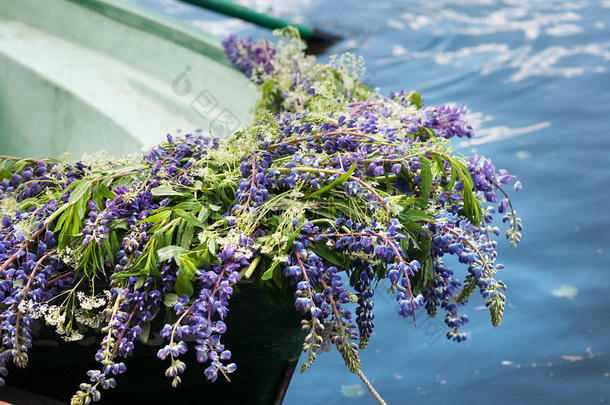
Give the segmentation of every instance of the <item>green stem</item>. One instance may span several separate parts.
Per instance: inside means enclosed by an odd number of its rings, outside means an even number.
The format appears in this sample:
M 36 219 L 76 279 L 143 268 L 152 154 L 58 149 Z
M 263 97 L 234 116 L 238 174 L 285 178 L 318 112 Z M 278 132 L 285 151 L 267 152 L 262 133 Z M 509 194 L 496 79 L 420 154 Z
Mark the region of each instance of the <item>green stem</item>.
M 18 157 L 6 155 L 0 155 L 0 160 L 6 160 L 23 161 L 27 161 L 37 163 L 46 163 L 54 161 L 51 159 L 38 159 L 28 158 Z
M 248 280 L 252 275 L 254 271 L 257 267 L 259 263 L 261 260 L 262 256 L 257 256 L 246 269 L 241 272 L 240 271 L 240 276 L 244 277 Z

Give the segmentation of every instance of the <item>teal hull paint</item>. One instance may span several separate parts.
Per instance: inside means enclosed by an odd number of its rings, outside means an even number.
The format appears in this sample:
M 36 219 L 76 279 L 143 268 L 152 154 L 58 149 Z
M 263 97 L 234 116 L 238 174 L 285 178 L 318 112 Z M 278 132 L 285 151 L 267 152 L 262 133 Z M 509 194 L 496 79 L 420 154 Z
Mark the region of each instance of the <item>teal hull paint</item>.
M 248 80 L 230 66 L 223 54 L 217 38 L 173 20 L 119 0 L 0 0 L 0 153 L 36 157 L 49 156 L 56 157 L 69 150 L 77 159 L 84 152 L 93 152 L 102 149 L 114 154 L 132 153 L 161 141 L 166 133 L 189 132 L 199 128 L 216 136 L 224 136 L 251 119 L 250 111 L 256 100 L 255 90 Z

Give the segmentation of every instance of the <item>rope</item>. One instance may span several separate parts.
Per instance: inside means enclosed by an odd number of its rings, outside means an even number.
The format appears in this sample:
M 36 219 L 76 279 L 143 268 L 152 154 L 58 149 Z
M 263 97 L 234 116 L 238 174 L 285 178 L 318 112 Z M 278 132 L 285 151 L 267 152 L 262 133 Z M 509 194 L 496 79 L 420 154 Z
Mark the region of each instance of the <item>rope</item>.
M 358 375 L 364 383 L 365 385 L 380 405 L 387 405 L 383 398 L 380 395 L 375 389 L 371 383 L 364 374 L 361 370 L 358 370 Z

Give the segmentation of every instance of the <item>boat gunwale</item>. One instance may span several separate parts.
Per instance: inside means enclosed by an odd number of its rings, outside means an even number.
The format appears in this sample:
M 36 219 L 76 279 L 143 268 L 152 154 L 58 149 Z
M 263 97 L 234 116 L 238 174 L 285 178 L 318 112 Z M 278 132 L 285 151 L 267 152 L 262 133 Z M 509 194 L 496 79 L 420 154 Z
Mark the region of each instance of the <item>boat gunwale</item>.
M 214 35 L 166 15 L 145 8 L 132 3 L 118 3 L 112 0 L 66 0 L 91 10 L 97 13 L 120 23 L 156 36 L 198 53 L 226 66 L 236 70 L 234 66 L 226 56 L 221 45 L 221 39 Z

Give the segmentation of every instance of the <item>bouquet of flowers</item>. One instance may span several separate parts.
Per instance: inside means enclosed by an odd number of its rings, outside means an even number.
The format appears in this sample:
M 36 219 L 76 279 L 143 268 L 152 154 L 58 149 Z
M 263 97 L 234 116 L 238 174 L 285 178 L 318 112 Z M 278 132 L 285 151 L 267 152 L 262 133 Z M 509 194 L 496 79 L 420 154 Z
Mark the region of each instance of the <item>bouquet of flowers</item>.
M 363 61 L 348 54 L 322 64 L 303 53 L 303 44 L 287 29 L 276 45 L 228 37 L 223 43 L 229 59 L 258 85 L 261 95 L 252 124 L 223 139 L 196 133 L 177 138 L 167 135 L 167 141 L 143 153 L 116 158 L 100 153 L 85 156 L 79 161 L 0 157 L 0 288 L 2 344 L 0 348 L 0 373 L 6 378 L 9 363 L 25 368 L 32 343 L 32 327 L 37 321 L 50 325 L 66 340 L 79 340 L 87 327 L 101 336 L 101 345 L 95 356 L 100 368 L 87 371 L 87 379 L 73 397 L 73 405 L 100 400 L 102 390 L 116 387 L 116 376 L 127 371 L 123 360 L 132 354 L 135 341 L 157 331 L 166 341 L 157 356 L 168 363 L 166 374 L 175 388 L 186 366 L 180 355 L 194 349 L 207 379 L 227 378 L 237 368 L 222 340 L 234 287 L 243 278 L 292 292 L 295 308 L 302 316 L 304 370 L 310 366 L 325 344 L 334 344 L 351 372 L 360 373 L 359 350 L 366 348 L 374 327 L 374 294 L 378 281 L 387 279 L 400 316 L 413 318 L 421 307 L 432 317 L 444 310 L 448 338 L 458 342 L 467 337 L 460 329 L 469 319 L 458 310 L 476 290 L 482 295 L 494 326 L 500 325 L 505 303 L 505 285 L 494 277 L 502 265 L 496 263 L 494 214 L 501 214 L 511 246 L 519 243 L 521 224 L 503 187 L 515 178 L 480 155 L 462 156 L 450 146 L 450 137 L 473 137 L 473 129 L 465 120 L 465 107 L 424 105 L 418 92 L 399 92 L 384 96 L 360 83 Z M 445 254 L 456 256 L 465 268 L 463 280 L 444 261 Z M 161 312 L 170 322 L 151 332 L 152 321 Z

